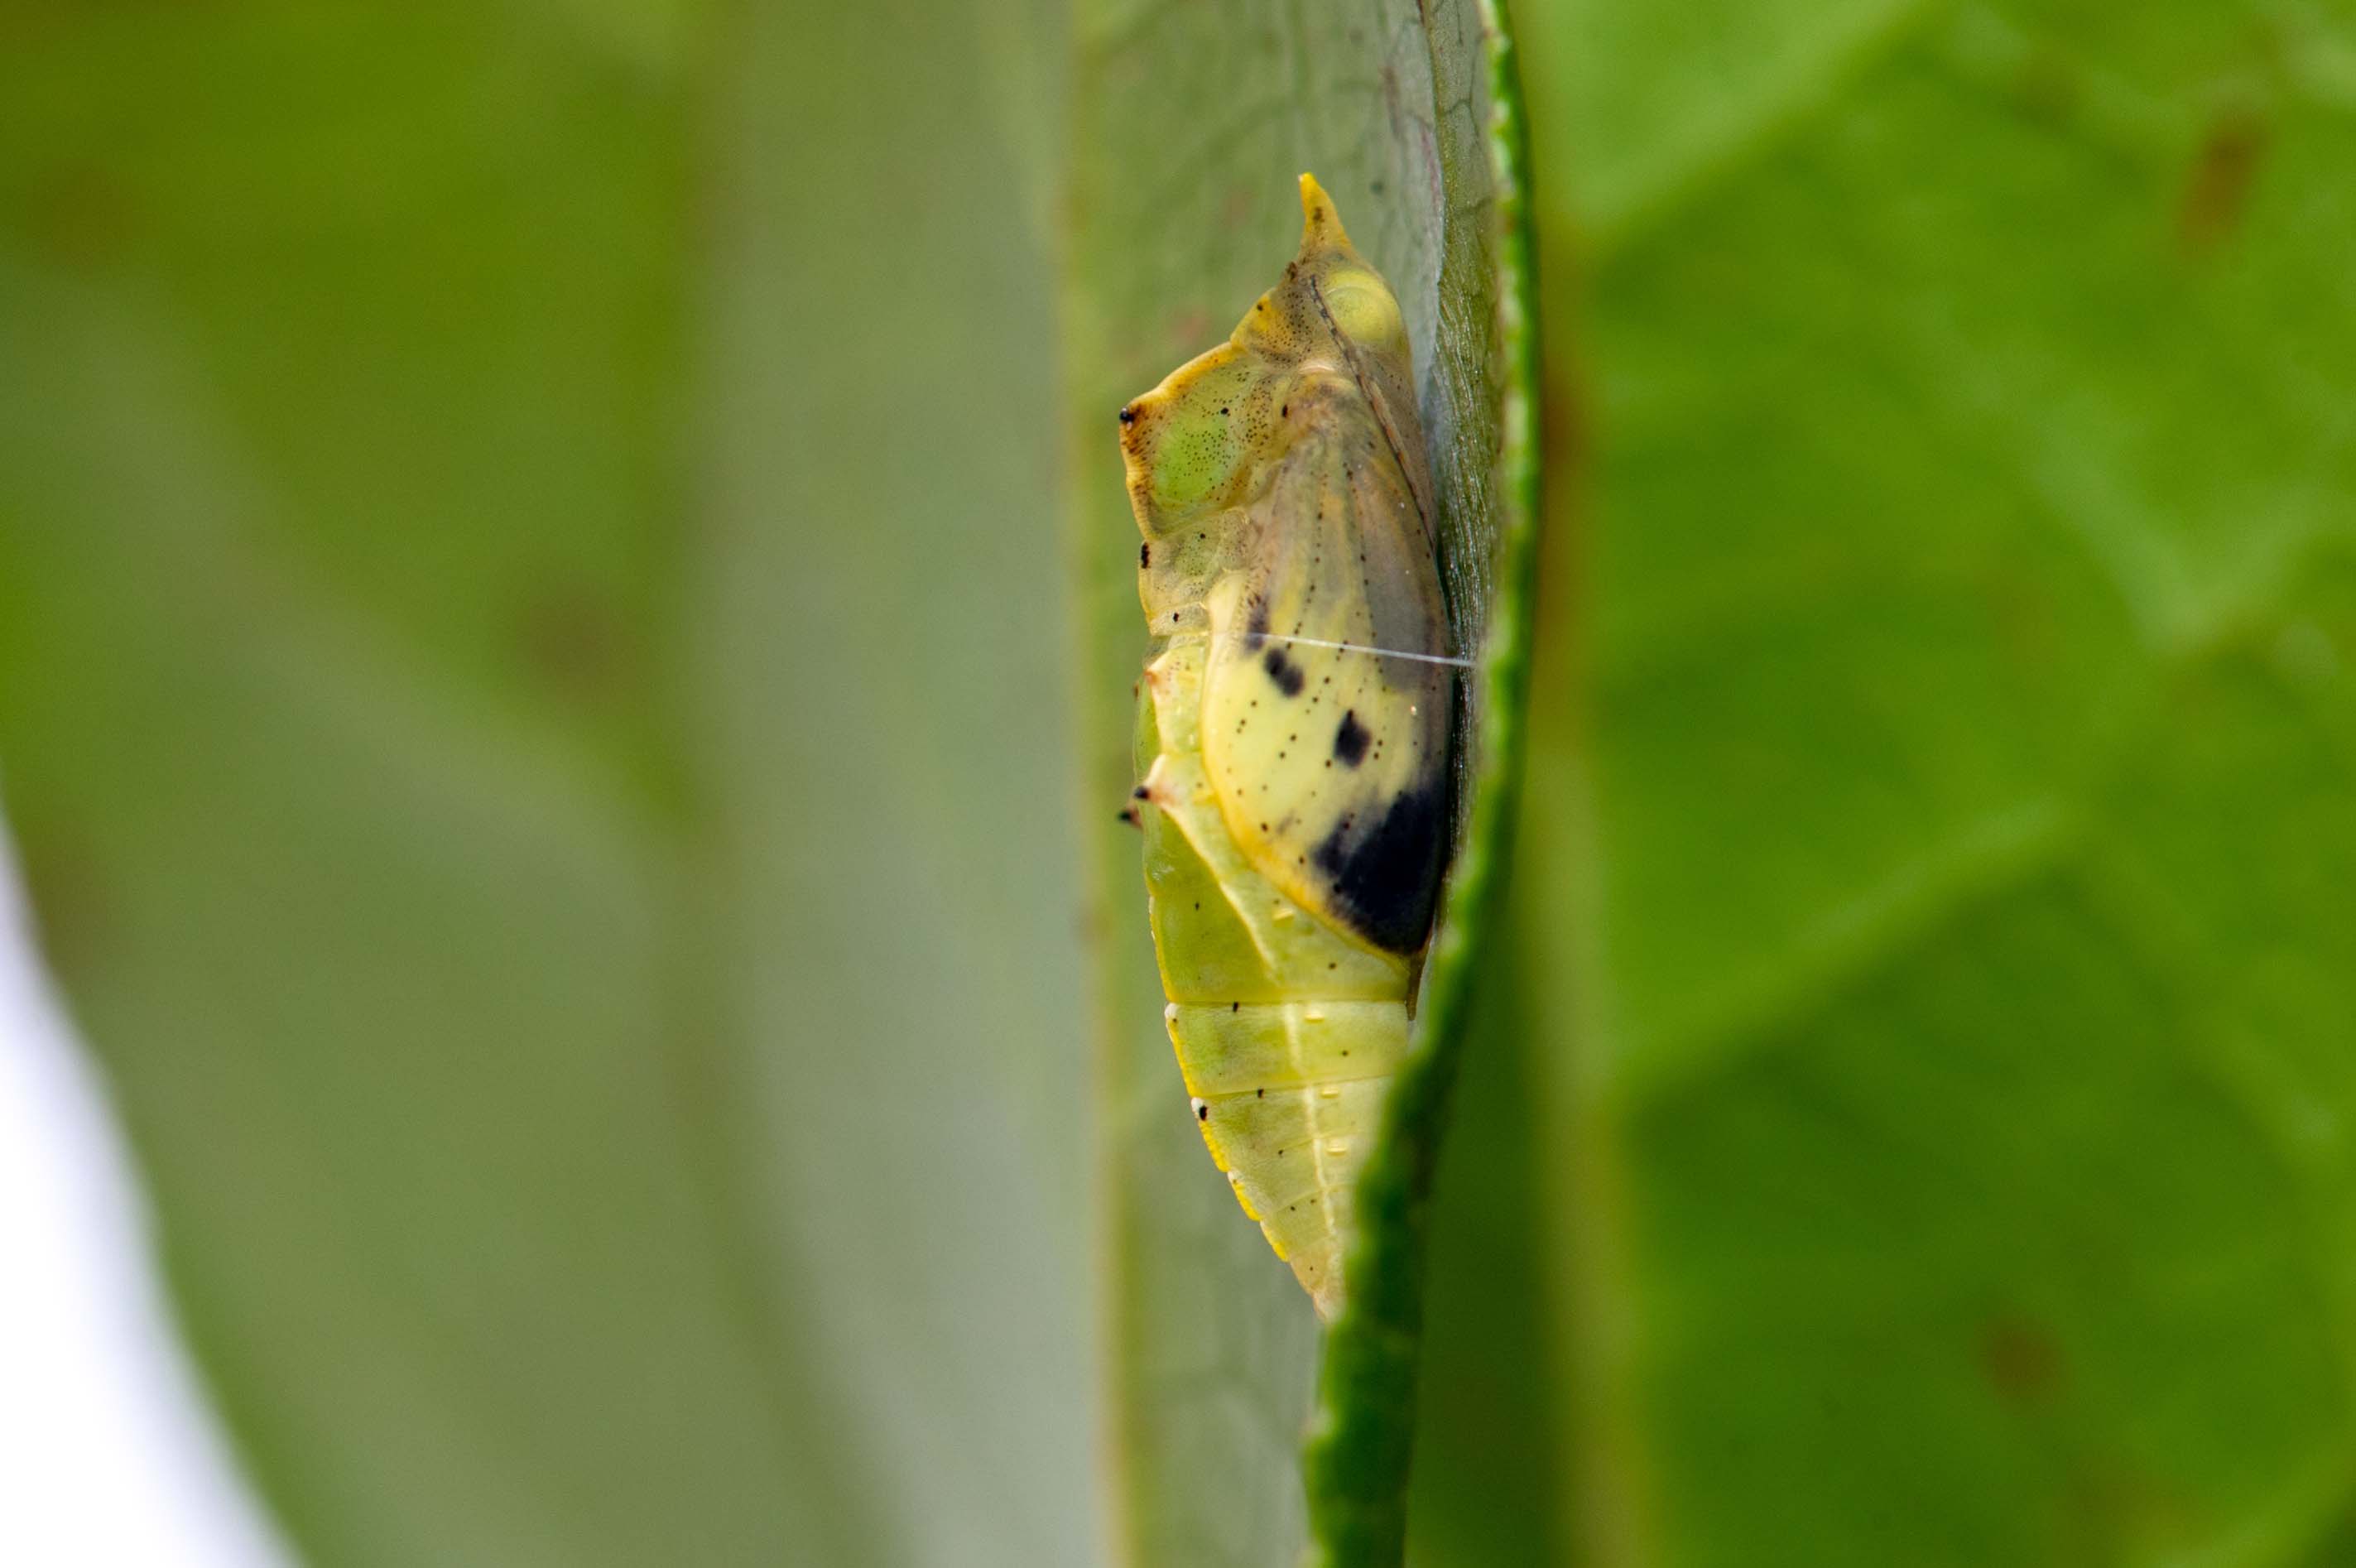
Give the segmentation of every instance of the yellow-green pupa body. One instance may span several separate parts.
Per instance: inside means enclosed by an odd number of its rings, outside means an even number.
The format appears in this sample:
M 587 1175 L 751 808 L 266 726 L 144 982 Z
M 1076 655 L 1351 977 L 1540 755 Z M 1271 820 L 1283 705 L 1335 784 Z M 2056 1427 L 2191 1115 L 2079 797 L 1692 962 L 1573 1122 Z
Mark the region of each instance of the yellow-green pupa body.
M 1141 532 L 1140 592 L 1155 648 L 1140 687 L 1138 799 L 1152 926 L 1178 1058 L 1205 1142 L 1242 1202 L 1328 1319 L 1341 1307 L 1357 1176 L 1380 1128 L 1383 1102 L 1408 1043 L 1413 988 L 1445 864 L 1453 664 L 1435 556 L 1431 489 L 1403 317 L 1389 286 L 1353 247 L 1327 195 L 1303 175 L 1303 241 L 1282 282 L 1254 304 L 1230 338 L 1119 411 L 1130 494 Z

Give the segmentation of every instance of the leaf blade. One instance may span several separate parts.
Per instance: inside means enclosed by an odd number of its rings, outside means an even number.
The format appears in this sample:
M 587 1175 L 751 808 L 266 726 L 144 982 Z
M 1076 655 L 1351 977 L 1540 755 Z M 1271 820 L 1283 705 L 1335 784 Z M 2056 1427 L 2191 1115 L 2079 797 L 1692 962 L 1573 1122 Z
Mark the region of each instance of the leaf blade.
M 1918 10 L 1838 57 L 1804 103 L 1758 121 L 1731 156 L 1601 232 L 1578 292 L 1593 425 L 1578 627 L 1550 624 L 1529 877 L 1535 930 L 1558 933 L 1537 975 L 1547 1024 L 1556 1252 L 1586 1284 L 1572 1383 L 1600 1562 L 2302 1561 L 2344 1520 L 2345 1302 L 2332 1261 L 2346 1194 L 2286 1132 L 2346 1102 L 2307 1020 L 2345 1015 L 2346 923 L 2283 868 L 2346 864 L 2345 816 L 2318 810 L 2344 771 L 2345 695 L 2305 657 L 2345 637 L 2344 460 L 2313 421 L 2345 394 L 2305 381 L 2284 333 L 2338 335 L 2309 279 L 2347 240 L 2321 173 L 2347 138 L 2294 66 L 2272 73 L 2255 17 L 2186 6 L 2109 16 L 1976 6 Z M 1596 134 L 1639 164 L 1679 134 L 1623 103 Z M 1539 113 L 1583 71 L 1560 33 L 1532 55 Z M 1561 232 L 1617 199 L 1552 187 Z M 1711 15 L 1699 5 L 1621 19 L 1672 34 Z
M 438 6 L 319 16 L 267 5 L 137 17 L 37 7 L 0 23 L 12 132 L 0 149 L 0 757 L 49 957 L 119 1099 L 155 1200 L 185 1323 L 257 1477 L 307 1552 L 330 1562 L 1087 1561 L 1087 1363 L 1075 1144 L 1054 1098 L 1077 1072 L 1076 982 L 1055 757 L 1054 638 L 986 607 L 1035 595 L 1052 553 L 1048 378 L 1031 352 L 1050 315 L 1019 173 L 990 135 L 967 7 L 927 5 L 747 37 L 697 5 L 622 14 L 594 0 L 514 12 Z M 840 328 L 858 317 L 923 337 L 926 372 L 996 383 L 991 413 L 876 471 L 893 422 L 830 426 L 787 381 L 843 392 L 840 412 L 905 405 L 911 381 Z M 862 112 L 913 79 L 928 91 L 832 161 L 772 105 Z M 842 637 L 804 591 L 906 579 L 916 626 L 876 618 Z M 878 165 L 914 181 L 952 172 L 958 188 L 912 221 Z M 952 789 L 939 757 L 1004 744 L 1001 762 Z
M 1512 249 L 1511 304 L 1499 302 L 1504 252 L 1527 242 L 1495 182 L 1519 176 L 1515 127 L 1490 124 L 1494 14 L 1469 5 L 1435 5 L 1388 27 L 1373 10 L 1274 19 L 1253 8 L 1136 5 L 1083 15 L 1067 340 L 1084 672 L 1143 645 L 1132 586 L 1133 538 L 1112 456 L 1110 412 L 1223 328 L 1280 264 L 1292 174 L 1310 168 L 1333 190 L 1355 237 L 1406 302 L 1443 499 L 1443 555 L 1459 635 L 1486 658 L 1463 778 L 1478 848 L 1465 859 L 1432 965 L 1446 1000 L 1419 1069 L 1395 1092 L 1368 1285 L 1387 1305 L 1344 1315 L 1328 1348 L 1326 1436 L 1312 1446 L 1305 1521 L 1282 1447 L 1303 1414 L 1311 1352 L 1307 1314 L 1201 1156 L 1158 1027 L 1160 989 L 1141 940 L 1134 848 L 1109 824 L 1094 834 L 1109 1230 L 1117 1419 L 1124 1434 L 1125 1543 L 1133 1561 L 1265 1563 L 1312 1530 L 1338 1561 L 1395 1561 L 1400 1549 L 1420 1283 L 1420 1220 L 1462 1010 L 1510 786 L 1522 621 L 1491 614 L 1526 578 L 1535 497 L 1527 251 Z M 1083 696 L 1090 797 L 1117 804 L 1131 781 L 1123 694 L 1100 681 Z M 1174 1498 L 1255 1498 L 1220 1510 L 1217 1533 Z M 1197 129 L 1203 102 L 1248 106 Z M 1213 70 L 1227 76 L 1215 95 L 1198 91 Z M 1221 1369 L 1206 1399 L 1203 1369 Z

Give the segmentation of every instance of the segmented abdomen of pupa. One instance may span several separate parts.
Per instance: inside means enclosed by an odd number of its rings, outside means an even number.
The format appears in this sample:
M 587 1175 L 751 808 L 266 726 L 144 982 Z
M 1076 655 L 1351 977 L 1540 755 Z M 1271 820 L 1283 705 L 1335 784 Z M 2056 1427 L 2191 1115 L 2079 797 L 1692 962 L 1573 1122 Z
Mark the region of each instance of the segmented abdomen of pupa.
M 1165 1015 L 1199 1128 L 1240 1201 L 1328 1318 L 1342 1307 L 1359 1178 L 1379 1136 L 1388 1088 L 1408 1048 L 1412 987 L 1443 872 L 1452 674 L 1430 522 L 1430 489 L 1403 323 L 1388 287 L 1353 248 L 1323 191 L 1304 176 L 1302 247 L 1280 285 L 1253 305 L 1228 342 L 1190 362 L 1120 411 L 1130 496 L 1141 529 L 1140 592 L 1156 649 L 1140 689 L 1138 789 L 1151 924 L 1168 1001 Z
M 1409 967 L 1406 959 L 1357 943 L 1285 895 L 1249 865 L 1227 832 L 1194 740 L 1205 639 L 1183 638 L 1169 644 L 1148 668 L 1141 710 L 1146 865 L 1151 925 L 1168 1001 L 1164 1015 L 1200 1132 L 1239 1201 L 1327 1318 L 1341 1307 L 1344 1257 L 1355 1234 L 1355 1184 L 1377 1135 L 1387 1087 L 1408 1047 Z

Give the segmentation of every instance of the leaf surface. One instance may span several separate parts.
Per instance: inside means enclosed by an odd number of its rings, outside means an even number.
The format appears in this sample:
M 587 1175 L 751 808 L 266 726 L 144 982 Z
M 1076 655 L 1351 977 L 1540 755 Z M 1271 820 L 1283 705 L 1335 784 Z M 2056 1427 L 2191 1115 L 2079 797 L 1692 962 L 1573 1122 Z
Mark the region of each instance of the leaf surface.
M 1743 7 L 1581 3 L 1533 12 L 1533 121 L 1547 135 L 1549 257 L 1580 252 L 1549 300 L 1576 301 L 1584 433 L 1580 548 L 1548 598 L 1521 889 L 1541 1038 L 1556 1274 L 1582 1283 L 1559 1412 L 1577 1432 L 1578 1525 L 1596 1563 L 1771 1564 L 2323 1561 L 2349 1515 L 2351 1342 L 2349 1019 L 2356 1016 L 2356 929 L 2341 890 L 2356 869 L 2356 567 L 2351 407 L 2349 27 L 2321 11 L 2236 5 Z M 1725 26 L 1774 30 L 1778 47 L 1725 72 L 1704 156 L 1687 92 L 1634 87 L 1681 74 L 1680 47 Z
M 1132 1563 L 1215 1564 L 1280 1562 L 1306 1537 L 1322 1562 L 1376 1563 L 1399 1560 L 1420 1331 L 1426 1201 L 1510 808 L 1534 496 L 1534 328 L 1512 71 L 1496 16 L 1477 4 L 1303 8 L 1152 4 L 1081 7 L 1066 326 L 1087 799 L 1104 803 L 1097 837 L 1099 1139 L 1103 1164 L 1119 1541 Z M 1113 817 L 1131 784 L 1129 680 L 1145 644 L 1135 589 L 1135 532 L 1120 481 L 1113 411 L 1218 338 L 1282 269 L 1295 231 L 1294 176 L 1307 169 L 1330 189 L 1361 252 L 1386 274 L 1406 311 L 1440 502 L 1443 568 L 1460 646 L 1481 659 L 1461 753 L 1460 857 L 1424 983 L 1418 1052 L 1394 1095 L 1384 1143 L 1362 1186 L 1367 1231 L 1350 1268 L 1355 1301 L 1326 1342 L 1321 1380 L 1313 1317 L 1203 1155 L 1164 1034 L 1133 842 Z M 1305 1490 L 1290 1456 L 1316 1388 Z
M 1060 1110 L 1082 1070 L 1055 618 L 1010 612 L 1054 589 L 1052 299 L 1018 116 L 1055 123 L 1054 93 L 1000 98 L 976 61 L 1017 50 L 965 8 L 916 5 L 808 17 L 561 3 L 541 7 L 18 9 L 0 32 L 0 764 L 48 957 L 112 1083 L 148 1180 L 186 1326 L 252 1468 L 307 1554 L 320 1563 L 1084 1563 L 1093 1559 L 1079 1133 Z M 987 386 L 991 420 L 945 418 L 943 389 Z

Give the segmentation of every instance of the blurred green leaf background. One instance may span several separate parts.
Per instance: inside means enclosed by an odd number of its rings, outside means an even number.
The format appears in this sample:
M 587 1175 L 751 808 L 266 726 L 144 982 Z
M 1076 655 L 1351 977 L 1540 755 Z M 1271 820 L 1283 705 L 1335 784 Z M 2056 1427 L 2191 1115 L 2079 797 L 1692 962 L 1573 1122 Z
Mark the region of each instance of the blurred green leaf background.
M 1068 475 L 1118 484 L 1114 450 L 1069 450 L 1066 180 L 1099 53 L 1045 0 L 838 8 L 594 0 L 416 5 L 23 2 L 0 10 L 0 784 L 45 947 L 140 1157 L 184 1326 L 257 1484 L 318 1564 L 1283 1563 L 1300 1485 L 1282 1438 L 1234 1416 L 1264 1491 L 1188 1496 L 1215 1548 L 1137 1539 L 1112 1493 L 1105 1228 L 1083 944 L 1133 911 L 1091 909 L 1075 713 L 1132 676 L 1077 660 Z M 1522 0 L 1548 368 L 1547 575 L 1511 927 L 1489 960 L 1440 1179 L 1409 1560 L 1425 1564 L 2330 1564 L 2356 1561 L 2356 7 L 2339 0 Z M 1206 159 L 1259 171 L 1268 133 L 1341 89 L 1259 91 L 1252 29 L 1192 27 L 1161 64 L 1202 86 Z M 1249 1373 L 1305 1378 L 1306 1312 L 1233 1216 L 1217 1246 L 1266 1270 Z M 1179 0 L 1091 8 L 1099 38 Z

